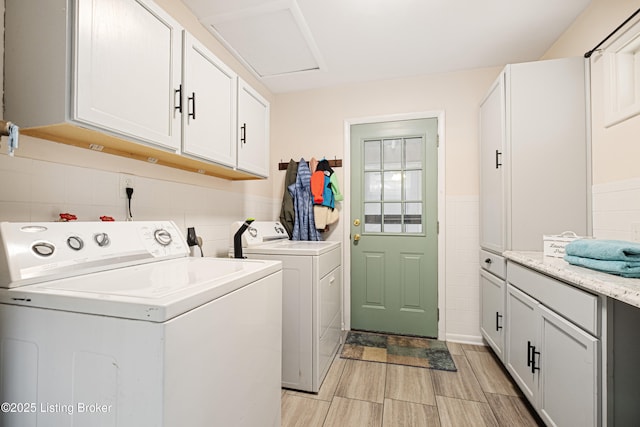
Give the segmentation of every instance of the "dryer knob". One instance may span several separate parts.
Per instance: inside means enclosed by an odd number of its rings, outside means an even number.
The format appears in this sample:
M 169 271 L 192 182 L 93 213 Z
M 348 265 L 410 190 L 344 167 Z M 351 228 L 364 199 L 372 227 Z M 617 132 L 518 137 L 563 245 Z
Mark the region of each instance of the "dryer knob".
M 154 233 L 154 237 L 157 242 L 161 245 L 164 246 L 168 246 L 172 241 L 172 237 L 170 233 L 166 230 L 164 229 L 157 229 Z

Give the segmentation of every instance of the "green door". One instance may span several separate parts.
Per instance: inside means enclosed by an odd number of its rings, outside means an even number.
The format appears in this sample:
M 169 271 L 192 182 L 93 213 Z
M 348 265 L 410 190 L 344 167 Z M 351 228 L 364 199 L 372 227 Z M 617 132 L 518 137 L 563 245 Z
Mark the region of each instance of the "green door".
M 432 337 L 437 337 L 438 326 L 437 283 L 438 252 L 437 247 L 437 118 L 357 125 L 351 126 L 351 196 L 351 324 L 353 329 Z

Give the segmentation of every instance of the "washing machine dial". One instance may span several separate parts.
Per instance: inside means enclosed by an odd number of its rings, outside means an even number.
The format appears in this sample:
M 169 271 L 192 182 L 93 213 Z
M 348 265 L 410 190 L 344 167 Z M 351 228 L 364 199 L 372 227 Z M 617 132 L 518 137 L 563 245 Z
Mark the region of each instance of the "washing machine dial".
M 172 242 L 172 237 L 170 233 L 166 230 L 164 229 L 157 229 L 154 233 L 154 237 L 156 241 L 157 242 L 161 245 L 163 246 L 167 246 L 171 244 Z
M 78 251 L 84 248 L 84 243 L 82 239 L 78 236 L 73 235 L 75 236 L 72 236 L 68 237 L 67 242 L 68 247 L 73 250 Z
M 110 239 L 108 234 L 103 232 L 104 233 L 99 233 L 94 235 L 94 239 L 96 243 L 97 243 L 99 247 L 105 247 L 109 245 L 110 243 Z
M 47 257 L 52 256 L 55 251 L 55 246 L 48 242 L 43 241 L 39 241 L 32 244 L 31 248 L 34 253 L 40 256 Z

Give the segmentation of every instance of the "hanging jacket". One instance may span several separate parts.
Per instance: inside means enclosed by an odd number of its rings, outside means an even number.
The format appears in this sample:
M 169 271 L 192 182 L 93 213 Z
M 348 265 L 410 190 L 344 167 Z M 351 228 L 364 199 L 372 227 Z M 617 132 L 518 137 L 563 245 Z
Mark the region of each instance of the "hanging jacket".
M 325 175 L 323 171 L 316 170 L 318 171 L 312 173 L 311 178 L 310 184 L 311 192 L 313 196 L 313 204 L 323 204 L 323 197 L 325 182 Z
M 338 180 L 336 175 L 335 173 L 330 176 L 330 183 L 332 191 L 334 195 L 335 201 L 343 201 L 344 197 L 341 193 L 338 184 Z
M 302 158 L 299 163 L 297 173 L 296 182 L 288 187 L 290 193 L 293 199 L 295 214 L 295 219 L 292 237 L 292 240 L 304 240 L 317 241 L 321 240 L 320 234 L 315 227 L 315 221 L 313 207 L 313 201 L 310 187 L 311 185 L 311 172 L 306 161 Z
M 331 188 L 330 180 L 330 176 L 326 175 L 326 171 L 325 174 L 323 184 L 323 192 L 321 205 L 331 208 L 335 208 L 335 201 L 334 194 Z
M 283 198 L 280 216 L 280 221 L 286 230 L 290 238 L 292 237 L 295 219 L 295 212 L 293 198 L 288 188 L 290 185 L 296 182 L 298 165 L 292 158 L 288 165 L 285 177 Z

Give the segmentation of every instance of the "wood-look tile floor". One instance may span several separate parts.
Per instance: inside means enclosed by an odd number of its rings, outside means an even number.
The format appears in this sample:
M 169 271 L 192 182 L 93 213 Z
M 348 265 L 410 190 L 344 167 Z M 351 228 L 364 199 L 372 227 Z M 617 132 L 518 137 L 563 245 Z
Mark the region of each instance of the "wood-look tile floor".
M 318 394 L 282 390 L 282 427 L 415 427 L 438 426 L 444 427 L 483 426 L 534 427 L 543 425 L 523 397 L 493 353 L 486 347 L 452 343 L 447 344 L 459 371 L 453 372 L 371 362 L 342 359 L 336 356 Z

